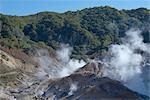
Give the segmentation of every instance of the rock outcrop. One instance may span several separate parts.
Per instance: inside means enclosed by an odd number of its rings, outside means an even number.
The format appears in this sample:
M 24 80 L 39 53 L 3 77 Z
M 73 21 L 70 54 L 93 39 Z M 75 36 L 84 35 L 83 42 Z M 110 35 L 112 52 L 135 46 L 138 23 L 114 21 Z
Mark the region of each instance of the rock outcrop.
M 110 100 L 114 99 L 121 100 L 142 100 L 140 99 L 148 100 L 149 98 L 149 97 L 142 95 L 133 91 L 122 85 L 122 83 L 118 81 L 114 80 L 111 79 L 107 77 L 103 77 L 103 69 L 104 65 L 102 62 L 96 61 L 92 61 L 88 63 L 83 67 L 79 69 L 71 75 L 70 76 L 55 80 L 53 80 L 49 81 L 49 84 L 47 89 L 44 89 L 47 91 L 43 91 L 42 98 L 52 99 L 56 99 L 77 100 Z M 72 86 L 73 84 L 73 88 Z

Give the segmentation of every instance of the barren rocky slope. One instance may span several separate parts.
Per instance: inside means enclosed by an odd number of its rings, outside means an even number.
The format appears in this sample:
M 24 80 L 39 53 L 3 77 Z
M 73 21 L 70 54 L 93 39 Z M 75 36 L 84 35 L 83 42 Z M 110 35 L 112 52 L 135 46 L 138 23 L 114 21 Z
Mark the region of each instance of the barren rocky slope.
M 89 100 L 112 99 L 122 100 L 127 99 L 146 100 L 150 99 L 148 97 L 132 91 L 133 90 L 130 90 L 119 82 L 106 77 L 103 77 L 103 63 L 99 62 L 96 62 L 92 61 L 88 63 L 83 67 L 79 69 L 72 74 L 68 76 L 61 78 L 48 78 L 48 76 L 45 76 L 45 78 L 41 80 L 35 75 L 38 69 L 36 65 L 32 63 L 27 63 L 23 62 L 19 59 L 17 59 L 5 52 L 1 50 L 0 49 L 1 54 L 0 59 L 1 60 L 0 65 L 1 72 L 0 77 L 1 86 L 0 87 L 0 99 L 13 100 L 41 100 L 62 99 L 73 100 L 71 99 L 77 100 L 75 99 L 83 100 L 87 99 Z

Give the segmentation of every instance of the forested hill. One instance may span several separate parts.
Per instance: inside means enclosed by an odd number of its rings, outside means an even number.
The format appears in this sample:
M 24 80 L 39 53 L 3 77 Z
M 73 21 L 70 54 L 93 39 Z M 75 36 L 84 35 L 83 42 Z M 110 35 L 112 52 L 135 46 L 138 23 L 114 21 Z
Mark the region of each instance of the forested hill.
M 42 12 L 35 14 L 27 16 L 12 16 L 0 14 L 0 44 L 2 47 L 9 48 L 16 48 L 21 50 L 27 53 L 35 46 L 48 46 L 53 49 L 55 49 L 62 43 L 68 44 L 74 48 L 73 55 L 80 58 L 80 57 L 76 55 L 88 55 L 92 56 L 99 55 L 106 50 L 107 50 L 108 45 L 109 45 L 113 43 L 119 43 L 119 38 L 124 36 L 125 31 L 131 28 L 138 28 L 142 30 L 142 33 L 144 37 L 144 42 L 150 42 L 150 35 L 149 31 L 150 27 L 149 22 L 150 24 L 150 9 L 142 8 L 135 9 L 131 10 L 118 10 L 114 8 L 107 6 L 103 7 L 101 7 L 87 8 L 79 11 L 73 12 L 69 11 L 64 13 L 46 12 Z

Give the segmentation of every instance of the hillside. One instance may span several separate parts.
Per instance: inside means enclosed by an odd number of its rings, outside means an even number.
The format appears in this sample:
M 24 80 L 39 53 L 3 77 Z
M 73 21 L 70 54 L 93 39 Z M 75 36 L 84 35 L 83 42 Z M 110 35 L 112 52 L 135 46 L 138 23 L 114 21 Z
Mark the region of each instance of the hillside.
M 150 10 L 145 8 L 141 8 L 129 10 L 118 10 L 109 6 L 101 7 L 87 8 L 79 11 L 73 12 L 69 11 L 64 13 L 46 12 L 42 12 L 35 14 L 27 16 L 15 16 L 5 15 L 1 14 L 0 19 L 0 24 L 1 28 L 0 35 L 0 46 L 7 48 L 16 48 L 21 50 L 28 54 L 32 52 L 34 47 L 46 47 L 51 49 L 49 50 L 56 50 L 62 43 L 67 44 L 73 47 L 74 51 L 73 52 L 72 57 L 82 59 L 88 56 L 92 58 L 101 55 L 106 51 L 108 46 L 113 43 L 120 43 L 120 37 L 124 37 L 125 31 L 131 28 L 138 28 L 141 30 L 144 37 L 144 42 L 150 42 L 149 36 L 150 37 L 149 29 L 150 17 L 149 19 Z
M 36 65 L 30 62 L 23 62 L 19 59 L 17 59 L 13 57 L 7 53 L 1 50 L 0 51 L 0 99 L 3 100 L 43 100 L 48 99 L 52 100 L 59 99 L 64 99 L 68 100 L 75 99 L 83 100 L 87 99 L 91 100 L 95 97 L 95 100 L 104 99 L 115 99 L 122 100 L 122 99 L 126 100 L 130 99 L 137 100 L 149 100 L 149 97 L 138 93 L 134 91 L 133 91 L 126 87 L 120 82 L 109 78 L 102 75 L 103 71 L 102 68 L 105 66 L 100 62 L 90 62 L 81 68 L 80 68 L 73 73 L 71 75 L 60 78 L 61 77 L 55 78 L 51 78 L 47 76 L 48 72 L 45 76 L 46 71 L 45 73 L 40 70 L 40 68 L 44 68 L 44 63 L 43 66 Z M 56 61 L 56 66 L 52 65 L 49 66 L 50 73 L 57 75 L 62 72 L 59 70 L 59 66 L 60 66 L 58 61 Z M 53 71 L 53 70 L 58 70 L 59 72 L 60 73 L 56 72 L 54 73 Z M 54 56 L 51 60 L 55 60 Z M 73 65 L 75 66 L 71 66 L 72 68 L 77 66 Z M 42 58 L 45 60 L 43 56 Z M 26 59 L 30 59 L 32 58 L 28 58 Z M 62 73 L 65 74 L 65 72 Z
M 118 10 L 108 6 L 89 8 L 72 12 L 70 11 L 64 13 L 48 12 L 41 12 L 36 14 L 25 16 L 15 16 L 0 14 L 0 99 L 15 100 L 47 100 L 64 99 L 68 100 L 73 99 L 86 100 L 84 99 L 97 100 L 102 99 L 135 100 L 149 100 L 150 98 L 149 92 L 150 86 L 149 87 L 150 79 L 149 77 L 150 61 L 150 9 L 142 8 L 127 10 Z

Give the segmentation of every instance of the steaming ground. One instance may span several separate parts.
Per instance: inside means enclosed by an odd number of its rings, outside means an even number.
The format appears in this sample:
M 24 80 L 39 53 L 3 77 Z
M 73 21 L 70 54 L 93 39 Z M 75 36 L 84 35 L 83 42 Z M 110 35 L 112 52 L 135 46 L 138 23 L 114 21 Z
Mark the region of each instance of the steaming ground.
M 144 74 L 148 77 L 148 73 L 143 73 L 143 69 L 144 69 L 146 63 L 149 62 L 149 56 L 146 55 L 150 55 L 150 51 L 149 49 L 150 45 L 143 42 L 143 39 L 141 35 L 139 30 L 133 30 L 133 29 L 126 32 L 126 36 L 127 37 L 123 38 L 122 44 L 115 44 L 110 46 L 109 51 L 109 55 L 107 55 L 103 61 L 104 62 L 106 66 L 105 67 L 104 76 L 107 76 L 113 79 L 118 80 L 124 83 L 129 88 L 142 94 L 149 95 L 149 87 L 147 84 L 149 83 L 149 79 L 144 79 L 143 74 Z M 46 77 L 51 78 L 60 78 L 71 75 L 73 72 L 82 67 L 86 64 L 83 60 L 70 59 L 70 57 L 72 49 L 73 48 L 69 47 L 62 46 L 62 48 L 56 51 L 56 59 L 50 57 L 48 51 L 44 49 L 38 50 L 38 55 L 35 59 L 37 60 L 41 67 L 36 75 L 42 80 Z M 144 83 L 144 80 L 148 80 L 148 81 Z M 149 67 L 148 65 L 145 67 Z
M 39 78 L 40 79 L 44 79 L 47 75 L 50 78 L 61 78 L 67 76 L 68 76 L 78 69 L 84 66 L 86 63 L 82 60 L 71 59 L 70 57 L 72 50 L 72 48 L 70 47 L 63 47 L 62 45 L 62 48 L 56 51 L 56 60 L 55 58 L 51 58 L 49 55 L 48 51 L 44 49 L 38 50 L 38 55 L 35 59 L 40 65 L 41 66 L 37 74 L 36 74 Z
M 123 38 L 122 44 L 115 44 L 110 46 L 109 50 L 109 54 L 103 61 L 106 63 L 104 75 L 117 80 L 121 81 L 129 88 L 142 94 L 148 95 L 150 96 L 149 88 L 148 84 L 150 84 L 148 79 L 149 75 L 149 73 L 144 73 L 145 67 L 150 67 L 146 64 L 150 61 L 150 44 L 147 44 L 143 42 L 143 39 L 140 33 L 141 33 L 140 30 L 136 30 L 132 29 L 126 32 L 126 36 L 127 37 Z M 144 82 L 144 80 L 148 80 L 147 82 Z M 143 77 L 143 73 L 145 76 L 147 77 Z
M 126 32 L 126 37 L 122 39 L 122 44 L 115 44 L 111 45 L 109 49 L 108 54 L 101 62 L 105 64 L 104 69 L 103 76 L 106 76 L 116 80 L 118 80 L 124 84 L 126 86 L 134 91 L 138 92 L 145 95 L 150 96 L 149 87 L 150 81 L 149 76 L 149 72 L 145 72 L 150 69 L 150 67 L 148 63 L 150 62 L 150 44 L 146 43 L 143 42 L 143 39 L 141 35 L 141 31 L 132 29 Z M 38 53 L 35 59 L 39 64 L 41 66 L 36 74 L 40 80 L 51 79 L 58 78 L 62 78 L 70 75 L 80 68 L 87 64 L 82 60 L 71 59 L 70 57 L 72 49 L 71 47 L 66 46 L 62 46 L 62 48 L 56 51 L 56 57 L 52 58 L 49 55 L 48 51 L 44 49 L 42 49 L 37 51 Z M 77 90 L 77 84 L 72 84 L 70 87 L 70 92 L 67 94 L 72 96 L 73 92 Z M 43 91 L 39 92 L 42 93 L 42 92 Z
M 35 96 L 37 97 L 43 95 L 45 88 L 45 83 L 48 83 L 49 80 L 53 79 L 55 80 L 56 79 L 65 77 L 71 75 L 73 72 L 82 67 L 86 64 L 83 60 L 71 59 L 70 56 L 72 52 L 72 48 L 64 45 L 62 45 L 62 47 L 56 51 L 56 55 L 51 56 L 48 51 L 49 50 L 43 49 L 37 50 L 37 53 L 34 59 L 39 65 L 39 66 L 35 75 L 40 81 L 40 83 L 38 87 L 36 87 L 35 92 Z M 70 87 L 70 93 L 69 91 L 68 95 L 72 95 L 76 88 L 76 84 L 72 84 Z

